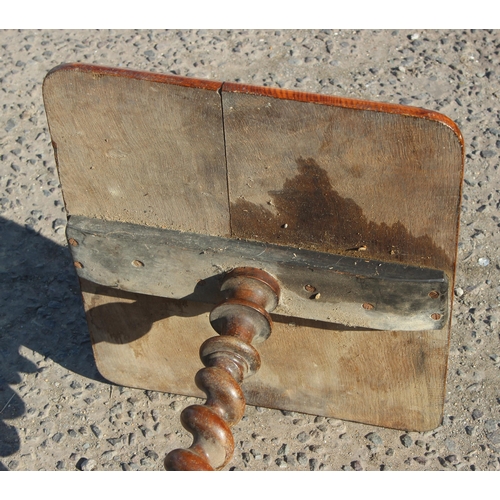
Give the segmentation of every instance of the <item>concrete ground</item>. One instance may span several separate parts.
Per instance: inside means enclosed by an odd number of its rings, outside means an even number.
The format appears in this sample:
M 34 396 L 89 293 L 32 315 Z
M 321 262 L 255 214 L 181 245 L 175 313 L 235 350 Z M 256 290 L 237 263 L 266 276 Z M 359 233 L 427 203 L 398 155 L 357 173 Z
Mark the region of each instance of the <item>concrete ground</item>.
M 190 437 L 179 424 L 179 410 L 196 399 L 115 386 L 106 382 L 96 371 L 74 270 L 64 236 L 65 212 L 42 101 L 41 87 L 44 76 L 51 68 L 65 62 L 80 62 L 277 87 L 423 107 L 446 114 L 458 124 L 465 138 L 466 158 L 459 253 L 444 419 L 440 428 L 424 433 L 409 433 L 309 415 L 250 407 L 241 423 L 235 427 L 236 451 L 228 470 L 500 470 L 500 347 L 499 343 L 500 269 L 500 105 L 500 31 L 460 30 L 399 31 L 395 30 L 163 31 L 87 31 L 0 31 L 0 254 L 0 470 L 161 470 L 164 454 L 174 447 L 190 445 Z

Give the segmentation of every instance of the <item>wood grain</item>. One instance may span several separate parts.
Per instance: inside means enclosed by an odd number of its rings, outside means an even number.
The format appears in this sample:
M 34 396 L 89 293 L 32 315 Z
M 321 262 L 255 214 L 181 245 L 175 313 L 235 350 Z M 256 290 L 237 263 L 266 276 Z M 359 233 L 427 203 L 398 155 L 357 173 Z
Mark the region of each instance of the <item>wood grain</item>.
M 245 380 L 243 387 L 248 404 L 339 418 L 394 428 L 419 431 L 428 430 L 440 425 L 448 344 L 447 335 L 436 332 L 399 332 L 343 331 L 332 325 L 319 322 L 294 319 L 273 315 L 274 325 L 270 338 L 258 346 L 262 361 L 261 369 L 257 374 Z M 100 373 L 109 380 L 121 385 L 199 397 L 204 396 L 194 383 L 194 374 L 203 367 L 198 355 L 199 346 L 214 334 L 208 319 L 209 306 L 193 302 L 179 301 L 124 292 L 82 281 L 82 288 L 96 362 Z
M 70 214 L 278 244 L 445 270 L 453 290 L 463 165 L 463 140 L 455 123 L 440 114 L 416 108 L 226 83 L 222 84 L 118 69 L 71 65 L 49 74 L 44 84 L 44 96 L 67 208 Z M 450 321 L 443 330 L 414 332 L 352 330 L 322 322 L 275 315 L 272 337 L 259 346 L 263 366 L 257 375 L 245 381 L 243 387 L 249 404 L 311 413 L 401 429 L 423 431 L 440 425 L 444 400 Z M 209 305 L 124 292 L 81 280 L 82 290 L 97 365 L 103 376 L 118 384 L 188 395 L 203 396 L 194 384 L 194 375 L 201 366 L 198 356 L 199 345 L 214 334 L 208 320 Z
M 45 105 L 68 213 L 110 220 L 119 220 L 160 227 L 224 236 L 229 234 L 229 222 L 221 100 L 217 91 L 220 85 L 179 78 L 154 76 L 150 74 L 79 65 L 68 65 L 50 73 L 44 83 Z
M 48 72 L 47 77 L 60 71 L 77 71 L 83 73 L 88 73 L 92 75 L 111 76 L 119 77 L 123 79 L 134 79 L 171 85 L 201 89 L 216 91 L 220 90 L 223 83 L 205 79 L 198 79 L 168 74 L 148 72 L 129 69 L 88 64 L 76 63 L 67 63 L 57 66 Z
M 282 99 L 261 95 L 223 91 L 223 96 L 232 236 L 337 253 L 352 253 L 353 249 L 366 247 L 362 254 L 368 258 L 409 263 L 443 269 L 452 274 L 456 248 L 462 168 L 462 148 L 460 139 L 451 127 L 438 121 L 391 113 Z
M 411 106 L 341 97 L 331 95 L 319 94 L 314 94 L 306 92 L 270 87 L 263 87 L 237 83 L 228 82 L 224 82 L 222 86 L 222 91 L 272 97 L 279 99 L 301 102 L 313 103 L 350 109 L 375 111 L 384 113 L 402 115 L 417 118 L 423 118 L 429 120 L 436 121 L 451 128 L 456 135 L 462 147 L 464 147 L 464 141 L 460 130 L 456 124 L 448 117 L 440 113 L 422 108 Z

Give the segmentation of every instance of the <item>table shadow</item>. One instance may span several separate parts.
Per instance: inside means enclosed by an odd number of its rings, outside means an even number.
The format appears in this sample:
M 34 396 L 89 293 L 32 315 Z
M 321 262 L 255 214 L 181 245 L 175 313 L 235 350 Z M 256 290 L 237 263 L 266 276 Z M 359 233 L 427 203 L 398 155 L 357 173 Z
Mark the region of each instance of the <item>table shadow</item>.
M 0 458 L 10 456 L 20 449 L 20 436 L 15 426 L 8 422 L 25 414 L 27 409 L 22 397 L 12 386 L 22 385 L 25 375 L 41 372 L 45 359 L 49 359 L 71 371 L 93 380 L 102 380 L 95 366 L 77 279 L 69 250 L 42 236 L 29 226 L 24 227 L 0 217 Z M 36 351 L 35 362 L 26 357 L 26 350 Z M 0 470 L 7 470 L 7 466 L 0 461 Z

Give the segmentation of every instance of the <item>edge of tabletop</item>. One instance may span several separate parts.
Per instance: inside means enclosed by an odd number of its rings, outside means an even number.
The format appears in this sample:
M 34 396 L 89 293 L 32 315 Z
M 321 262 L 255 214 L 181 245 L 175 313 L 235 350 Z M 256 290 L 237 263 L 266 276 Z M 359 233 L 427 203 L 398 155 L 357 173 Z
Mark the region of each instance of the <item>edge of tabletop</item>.
M 463 152 L 464 150 L 464 142 L 462 134 L 457 124 L 447 116 L 437 112 L 418 107 L 348 98 L 329 95 L 312 93 L 269 87 L 265 87 L 236 83 L 224 82 L 222 86 L 222 92 L 241 93 L 294 101 L 305 102 L 338 107 L 395 114 L 403 115 L 416 118 L 421 118 L 436 121 L 452 129 L 459 140 Z
M 72 71 L 86 73 L 102 76 L 110 76 L 134 79 L 174 85 L 215 91 L 219 92 L 222 86 L 222 82 L 166 74 L 141 71 L 125 68 L 120 68 L 80 63 L 66 63 L 55 67 L 48 72 L 44 80 L 44 84 L 53 74 L 61 72 Z
M 464 155 L 464 141 L 461 131 L 455 122 L 441 113 L 417 107 L 334 96 L 269 87 L 265 87 L 229 82 L 223 82 L 135 70 L 127 68 L 120 68 L 80 63 L 65 63 L 50 70 L 44 80 L 44 85 L 54 73 L 69 71 L 75 71 L 97 75 L 123 77 L 154 82 L 221 92 L 248 94 L 287 100 L 312 103 L 323 105 L 402 115 L 410 117 L 425 119 L 438 122 L 450 128 L 458 138 Z

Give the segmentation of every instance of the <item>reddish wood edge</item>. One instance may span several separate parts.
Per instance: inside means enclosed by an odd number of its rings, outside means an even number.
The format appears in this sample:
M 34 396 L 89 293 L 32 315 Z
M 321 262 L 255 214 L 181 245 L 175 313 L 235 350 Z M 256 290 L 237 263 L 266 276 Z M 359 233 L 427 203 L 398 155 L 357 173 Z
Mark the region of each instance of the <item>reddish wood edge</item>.
M 264 96 L 279 99 L 313 103 L 330 106 L 395 114 L 436 121 L 450 128 L 456 135 L 460 142 L 462 153 L 462 181 L 460 187 L 459 209 L 461 201 L 464 170 L 465 148 L 463 137 L 456 123 L 443 114 L 423 108 L 387 103 L 370 101 L 297 91 L 269 87 L 265 87 L 229 82 L 219 82 L 210 80 L 191 78 L 179 76 L 120 68 L 80 63 L 67 63 L 58 66 L 49 71 L 45 78 L 46 81 L 53 73 L 61 71 L 76 71 L 101 75 L 115 76 L 194 88 L 223 92 L 241 93 Z M 455 257 L 453 276 L 455 276 L 458 248 Z M 460 222 L 459 220 L 456 229 L 458 236 Z M 54 149 L 57 154 L 56 147 L 54 143 Z
M 54 73 L 61 71 L 76 71 L 100 75 L 115 76 L 181 86 L 221 92 L 243 93 L 280 99 L 353 109 L 395 114 L 436 121 L 450 128 L 456 135 L 460 142 L 462 153 L 462 182 L 460 188 L 460 201 L 462 196 L 463 171 L 465 152 L 464 140 L 460 130 L 454 121 L 443 114 L 423 108 L 387 103 L 348 98 L 268 87 L 264 87 L 230 82 L 221 82 L 157 73 L 120 68 L 80 63 L 65 63 L 50 70 L 46 76 L 44 82 Z M 459 224 L 456 231 L 458 236 Z
M 417 107 L 347 98 L 268 87 L 264 87 L 228 82 L 218 82 L 210 80 L 193 78 L 121 68 L 79 63 L 66 63 L 55 67 L 47 73 L 43 85 L 52 74 L 61 71 L 76 71 L 111 76 L 115 76 L 201 89 L 216 91 L 220 93 L 221 91 L 266 96 L 272 98 L 314 103 L 345 108 L 397 114 L 436 121 L 450 128 L 456 135 L 460 142 L 462 153 L 462 168 L 460 190 L 457 208 L 459 211 L 462 197 L 465 154 L 465 148 L 463 136 L 456 123 L 446 116 L 440 113 Z M 458 253 L 458 246 L 456 246 L 451 279 L 451 290 L 454 290 Z M 454 300 L 451 300 L 448 327 L 448 347 L 450 343 Z M 460 228 L 460 216 L 457 221 L 456 234 L 457 241 Z M 52 140 L 57 165 L 57 147 Z M 446 384 L 443 388 L 442 400 L 444 401 Z M 446 360 L 446 372 L 449 364 L 449 356 Z
M 446 116 L 440 113 L 423 108 L 387 103 L 340 97 L 329 95 L 319 94 L 268 87 L 263 87 L 236 83 L 224 82 L 222 86 L 222 92 L 242 93 L 295 101 L 315 103 L 330 106 L 403 115 L 418 118 L 422 118 L 439 122 L 452 129 L 460 141 L 462 152 L 464 152 L 464 141 L 461 132 L 456 123 Z
M 75 71 L 87 73 L 92 73 L 97 75 L 122 77 L 134 79 L 174 85 L 215 91 L 219 91 L 223 83 L 210 80 L 198 79 L 172 75 L 133 70 L 126 68 L 117 68 L 97 65 L 93 65 L 78 63 L 66 63 L 58 66 L 50 70 L 46 76 L 46 79 L 55 72 L 64 71 Z
M 443 114 L 422 108 L 402 105 L 348 98 L 290 90 L 268 87 L 264 87 L 228 82 L 223 82 L 141 71 L 128 69 L 78 63 L 67 63 L 58 66 L 49 71 L 45 79 L 57 71 L 76 71 L 111 76 L 123 77 L 154 82 L 208 90 L 250 94 L 295 101 L 315 103 L 324 105 L 402 115 L 431 120 L 439 122 L 452 129 L 460 141 L 461 147 L 464 154 L 464 141 L 461 132 L 456 123 Z

